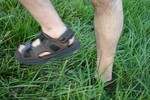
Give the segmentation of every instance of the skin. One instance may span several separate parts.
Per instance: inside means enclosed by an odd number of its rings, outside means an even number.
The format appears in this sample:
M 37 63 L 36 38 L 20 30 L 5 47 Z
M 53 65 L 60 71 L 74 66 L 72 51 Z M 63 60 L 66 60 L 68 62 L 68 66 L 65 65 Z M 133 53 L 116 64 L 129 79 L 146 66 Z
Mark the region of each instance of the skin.
M 122 0 L 92 0 L 92 2 L 94 9 L 95 12 L 94 17 L 95 37 L 96 36 L 97 54 L 97 67 L 95 75 L 96 78 L 100 78 L 98 77 L 101 76 L 101 78 L 104 82 L 108 81 L 112 79 L 112 73 L 114 58 L 115 53 L 118 41 L 121 34 L 123 23 L 123 15 L 122 4 Z
M 40 25 L 42 29 L 42 31 L 48 35 L 49 36 L 53 38 L 59 38 L 66 30 L 67 29 L 65 25 L 60 18 L 53 6 L 49 0 L 19 0 L 20 2 L 31 14 Z M 32 43 L 32 46 L 35 47 L 40 44 L 40 40 L 38 39 L 36 40 Z M 19 47 L 19 51 L 22 52 L 25 47 L 24 45 L 20 45 Z M 51 54 L 50 52 L 45 52 L 43 53 L 42 53 L 38 56 L 42 56 L 46 55 Z M 72 42 L 73 44 L 74 38 L 74 36 L 73 38 L 69 40 L 71 46 Z
M 121 34 L 123 23 L 123 17 L 122 4 L 122 0 L 91 0 L 92 3 L 94 8 L 95 13 L 94 14 L 94 23 L 96 40 L 97 50 L 97 68 L 95 74 L 95 78 L 100 78 L 105 82 L 110 81 L 112 78 L 112 73 L 114 58 L 115 53 L 118 41 Z M 22 4 L 32 15 L 35 19 L 40 25 L 45 33 L 53 38 L 58 38 L 65 32 L 66 28 L 65 24 L 64 24 L 59 16 L 53 6 L 49 0 L 19 0 Z M 32 44 L 34 47 L 40 44 L 40 42 L 37 38 Z M 21 53 L 24 48 L 24 45 L 19 46 L 19 50 Z M 50 52 L 46 52 L 41 54 L 38 56 L 43 56 L 49 54 L 50 54 Z M 70 44 L 73 43 L 74 39 L 73 37 L 71 40 L 70 38 Z

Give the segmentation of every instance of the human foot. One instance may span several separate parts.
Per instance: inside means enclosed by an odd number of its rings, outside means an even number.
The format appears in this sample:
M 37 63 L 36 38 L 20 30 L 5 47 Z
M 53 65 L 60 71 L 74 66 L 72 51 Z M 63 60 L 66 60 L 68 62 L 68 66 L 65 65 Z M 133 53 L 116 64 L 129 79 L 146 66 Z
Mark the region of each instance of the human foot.
M 41 30 L 44 30 L 45 35 L 46 34 L 50 37 L 56 39 L 58 39 L 62 34 L 63 33 L 68 29 L 66 27 L 62 29 L 58 28 L 59 29 L 59 33 L 58 31 L 54 29 L 55 30 L 50 30 L 50 31 L 44 28 Z M 33 47 L 36 47 L 41 44 L 41 43 L 40 39 L 37 39 L 33 41 L 32 44 Z M 19 52 L 22 53 L 24 52 L 22 51 L 26 48 L 25 45 L 20 45 L 18 49 Z M 44 52 L 38 55 L 41 57 L 44 56 L 51 54 L 51 52 Z M 74 42 L 75 38 L 73 36 L 70 40 L 69 38 L 69 45 L 70 45 Z M 50 34 L 53 33 L 56 32 L 56 34 Z M 48 33 L 49 34 L 47 34 L 47 33 Z
M 17 51 L 16 50 L 15 56 L 17 60 L 23 63 L 28 64 L 37 64 L 42 63 L 48 60 L 49 58 L 64 57 L 71 54 L 77 50 L 78 50 L 80 46 L 80 42 L 75 40 L 74 35 L 73 37 L 73 32 L 69 29 L 67 29 L 59 38 L 55 38 L 51 37 L 48 35 L 42 32 L 41 33 L 40 37 L 33 42 L 30 42 L 24 45 L 21 45 Z

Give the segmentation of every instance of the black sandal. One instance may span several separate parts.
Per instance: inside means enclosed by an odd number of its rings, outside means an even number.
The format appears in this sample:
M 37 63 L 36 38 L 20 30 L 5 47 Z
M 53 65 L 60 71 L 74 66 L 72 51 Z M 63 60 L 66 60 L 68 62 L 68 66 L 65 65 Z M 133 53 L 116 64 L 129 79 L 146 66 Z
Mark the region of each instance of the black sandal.
M 39 38 L 41 42 L 41 44 L 35 47 L 32 46 L 32 41 L 26 43 L 25 46 L 25 50 L 24 48 L 23 53 L 21 53 L 17 50 L 15 53 L 15 57 L 19 62 L 29 65 L 41 64 L 46 62 L 47 61 L 51 58 L 56 58 L 65 57 L 71 55 L 76 52 L 79 48 L 80 46 L 80 42 L 76 40 L 74 40 L 74 41 L 70 46 L 69 43 L 69 38 L 70 40 L 73 36 L 73 32 L 69 29 L 67 29 L 65 33 L 57 39 L 54 39 L 46 35 L 45 33 L 41 32 L 41 35 L 40 33 Z M 45 52 L 50 52 L 51 54 L 44 56 L 40 57 L 39 55 Z

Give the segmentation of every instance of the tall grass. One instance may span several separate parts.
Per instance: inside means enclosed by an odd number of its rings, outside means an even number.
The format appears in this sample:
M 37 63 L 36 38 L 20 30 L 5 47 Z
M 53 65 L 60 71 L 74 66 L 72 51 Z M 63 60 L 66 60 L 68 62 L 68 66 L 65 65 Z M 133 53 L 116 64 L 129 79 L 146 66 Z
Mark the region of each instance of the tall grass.
M 34 37 L 39 30 L 38 28 L 39 26 L 28 12 L 19 4 L 17 0 L 1 0 L 0 3 L 0 63 L 1 67 L 0 72 L 0 100 L 64 100 L 111 100 L 150 100 L 150 59 L 150 8 L 148 0 L 124 0 L 124 14 L 125 18 L 124 25 L 124 29 L 120 40 L 118 46 L 115 58 L 114 67 L 113 73 L 117 76 L 117 88 L 110 90 L 104 90 L 104 84 L 100 82 L 96 84 L 92 84 L 92 79 L 94 75 L 94 71 L 96 67 L 96 50 L 94 33 L 93 28 L 93 9 L 91 4 L 89 0 L 52 0 L 52 1 L 61 17 L 66 24 L 72 28 L 75 32 L 76 37 L 82 42 L 82 47 L 78 53 L 70 57 L 59 59 L 53 59 L 45 64 L 36 66 L 29 66 L 23 65 L 17 62 L 14 58 L 14 52 L 18 45 L 25 42 Z M 27 68 L 21 68 L 23 67 L 29 67 Z

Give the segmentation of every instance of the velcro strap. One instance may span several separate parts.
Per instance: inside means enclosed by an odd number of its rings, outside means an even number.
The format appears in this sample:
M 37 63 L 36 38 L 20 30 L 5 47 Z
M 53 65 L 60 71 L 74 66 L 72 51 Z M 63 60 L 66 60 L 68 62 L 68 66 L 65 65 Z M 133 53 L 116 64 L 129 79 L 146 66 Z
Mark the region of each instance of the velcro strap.
M 46 34 L 42 32 L 40 33 L 38 38 L 42 41 L 45 39 L 48 39 L 43 35 Z
M 31 49 L 32 45 L 31 47 L 32 43 L 32 41 L 28 41 L 25 45 L 24 51 L 25 49 L 25 51 Z
M 68 40 L 72 38 L 73 36 L 73 31 L 72 30 L 68 28 L 65 32 L 64 34 L 63 32 L 63 36 L 62 34 L 59 39 L 60 41 L 65 43 L 69 41 Z

